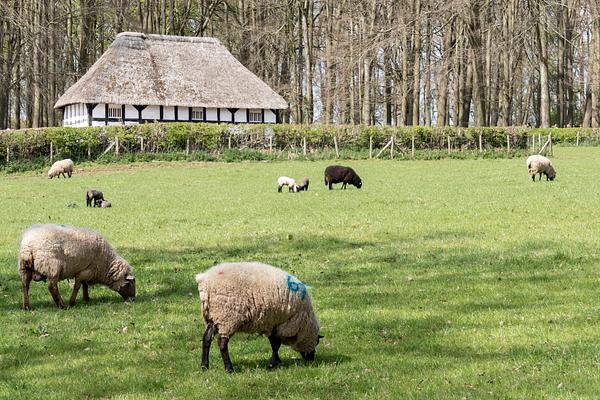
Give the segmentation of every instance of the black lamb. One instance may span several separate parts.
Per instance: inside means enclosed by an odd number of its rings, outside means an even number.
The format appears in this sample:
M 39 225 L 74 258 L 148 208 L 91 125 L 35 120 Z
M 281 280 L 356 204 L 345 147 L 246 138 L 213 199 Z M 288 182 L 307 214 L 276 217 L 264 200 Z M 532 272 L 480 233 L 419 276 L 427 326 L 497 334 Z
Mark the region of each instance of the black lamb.
M 92 200 L 93 202 L 93 207 L 100 207 L 101 203 L 105 200 L 103 196 L 103 193 L 97 190 L 93 189 L 92 189 L 86 192 L 86 206 L 88 207 L 92 206 Z
M 324 179 L 325 185 L 329 187 L 329 190 L 332 190 L 332 184 L 338 183 L 342 183 L 342 189 L 346 189 L 346 184 L 349 183 L 353 185 L 359 189 L 362 187 L 362 182 L 360 178 L 352 168 L 341 166 L 333 165 L 326 168 L 324 174 Z

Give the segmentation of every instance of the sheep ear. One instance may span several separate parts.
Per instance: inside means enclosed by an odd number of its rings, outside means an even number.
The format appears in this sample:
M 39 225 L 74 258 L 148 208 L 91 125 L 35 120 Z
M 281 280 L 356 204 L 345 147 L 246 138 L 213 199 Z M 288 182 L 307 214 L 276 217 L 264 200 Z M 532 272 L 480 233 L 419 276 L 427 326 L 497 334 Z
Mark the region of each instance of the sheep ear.
M 320 339 L 324 338 L 324 336 L 319 334 L 318 337 Z
M 125 277 L 125 279 L 130 281 L 135 280 L 135 277 L 133 275 L 129 274 Z

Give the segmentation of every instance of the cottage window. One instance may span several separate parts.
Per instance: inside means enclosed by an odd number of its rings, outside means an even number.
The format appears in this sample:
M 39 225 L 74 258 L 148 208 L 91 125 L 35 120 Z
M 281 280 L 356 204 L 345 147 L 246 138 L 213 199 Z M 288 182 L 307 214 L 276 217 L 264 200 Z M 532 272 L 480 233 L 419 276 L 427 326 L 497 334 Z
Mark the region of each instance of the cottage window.
M 203 109 L 201 108 L 193 108 L 192 111 L 192 120 L 204 120 L 204 116 Z
M 262 114 L 260 110 L 250 110 L 249 115 L 249 122 L 262 122 Z
M 122 110 L 120 106 L 109 106 L 108 111 L 108 117 L 111 118 L 122 118 Z

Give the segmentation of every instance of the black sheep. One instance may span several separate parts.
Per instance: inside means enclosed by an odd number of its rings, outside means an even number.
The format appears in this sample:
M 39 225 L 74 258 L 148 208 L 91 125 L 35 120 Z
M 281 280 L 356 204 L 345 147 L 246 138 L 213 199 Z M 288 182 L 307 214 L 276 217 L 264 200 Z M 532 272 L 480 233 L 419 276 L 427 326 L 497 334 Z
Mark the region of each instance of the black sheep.
M 93 202 L 93 207 L 100 207 L 102 201 L 104 201 L 103 193 L 97 190 L 93 189 L 92 189 L 86 192 L 86 206 L 88 207 L 92 206 L 92 200 Z
M 341 166 L 333 165 L 326 168 L 324 174 L 324 179 L 325 185 L 329 187 L 329 190 L 332 190 L 332 184 L 337 183 L 342 183 L 342 189 L 346 189 L 346 184 L 349 183 L 353 185 L 359 189 L 362 187 L 362 182 L 360 178 L 352 168 Z

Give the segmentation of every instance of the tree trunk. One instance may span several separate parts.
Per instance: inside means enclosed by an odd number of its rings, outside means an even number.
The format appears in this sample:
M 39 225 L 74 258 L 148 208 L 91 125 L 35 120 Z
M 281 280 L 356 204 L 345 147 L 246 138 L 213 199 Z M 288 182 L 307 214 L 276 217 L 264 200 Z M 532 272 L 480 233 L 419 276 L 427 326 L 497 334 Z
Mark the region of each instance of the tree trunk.
M 538 54 L 539 79 L 540 89 L 540 116 L 539 125 L 543 128 L 548 128 L 550 125 L 550 103 L 549 84 L 548 61 L 548 45 L 547 32 L 548 26 L 545 5 L 542 0 L 537 0 L 537 5 L 538 17 L 536 27 Z
M 413 76 L 412 99 L 412 117 L 411 119 L 412 125 L 420 125 L 420 72 L 421 50 L 421 4 L 420 0 L 415 0 L 415 21 L 413 33 Z

